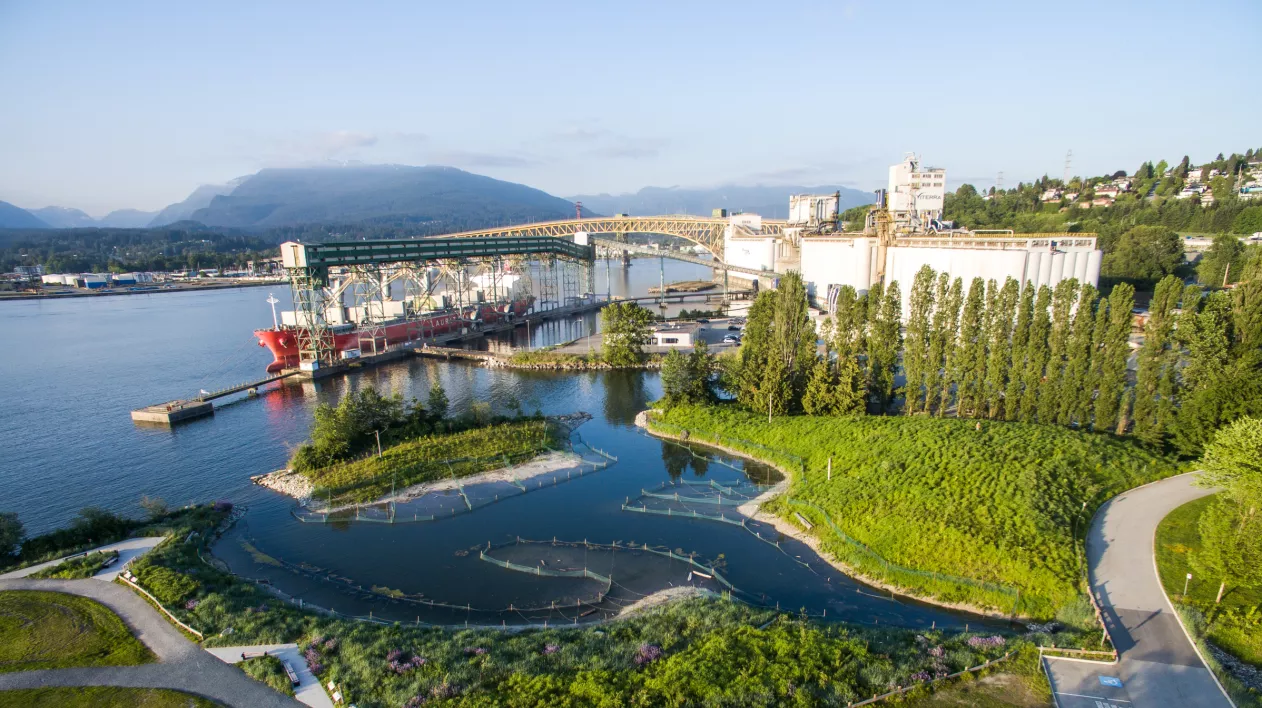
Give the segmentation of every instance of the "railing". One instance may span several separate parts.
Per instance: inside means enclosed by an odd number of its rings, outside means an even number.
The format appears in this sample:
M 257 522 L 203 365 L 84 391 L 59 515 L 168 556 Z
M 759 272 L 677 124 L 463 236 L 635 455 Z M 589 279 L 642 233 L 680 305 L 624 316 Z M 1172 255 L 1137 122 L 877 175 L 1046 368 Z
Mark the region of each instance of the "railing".
M 860 706 L 875 704 L 925 686 L 930 686 L 959 677 L 965 674 L 981 671 L 1011 658 L 1014 652 L 1010 651 L 999 658 L 987 661 L 980 665 L 968 668 L 943 677 L 905 687 L 899 687 L 884 694 L 875 695 L 868 699 L 858 702 L 847 703 L 847 708 L 856 708 Z
M 118 575 L 120 580 L 141 593 L 146 597 L 174 623 L 178 626 L 191 634 L 195 635 L 200 640 L 204 640 L 203 633 L 184 623 L 162 605 L 154 596 L 134 582 L 130 580 L 124 575 Z

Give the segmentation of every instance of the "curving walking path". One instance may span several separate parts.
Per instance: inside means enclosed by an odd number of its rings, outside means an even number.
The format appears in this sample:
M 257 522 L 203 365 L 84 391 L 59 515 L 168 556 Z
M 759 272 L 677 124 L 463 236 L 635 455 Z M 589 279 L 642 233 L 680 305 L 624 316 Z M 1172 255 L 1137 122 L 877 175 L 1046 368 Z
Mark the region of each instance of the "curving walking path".
M 62 686 L 112 686 L 166 688 L 185 691 L 215 700 L 226 705 L 243 708 L 301 708 L 302 704 L 275 691 L 220 660 L 189 640 L 140 597 L 121 585 L 92 579 L 72 580 L 37 580 L 20 578 L 0 581 L 0 590 L 48 590 L 83 596 L 98 601 L 118 614 L 137 638 L 154 652 L 159 663 L 121 667 L 91 667 L 0 673 L 0 690 Z
M 1195 474 L 1185 474 L 1128 491 L 1107 502 L 1095 515 L 1087 539 L 1091 589 L 1098 599 L 1120 660 L 1116 664 L 1047 657 L 1046 662 L 1058 708 L 1152 708 L 1185 705 L 1192 708 L 1228 708 L 1232 705 L 1182 627 L 1157 577 L 1154 549 L 1156 527 L 1164 517 L 1181 505 L 1212 492 L 1192 485 Z

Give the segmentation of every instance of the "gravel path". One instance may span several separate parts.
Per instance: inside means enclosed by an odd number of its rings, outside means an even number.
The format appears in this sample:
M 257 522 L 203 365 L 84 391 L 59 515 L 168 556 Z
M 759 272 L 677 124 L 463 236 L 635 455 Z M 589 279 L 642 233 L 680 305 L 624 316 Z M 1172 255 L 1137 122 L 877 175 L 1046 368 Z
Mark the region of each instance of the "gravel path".
M 1117 665 L 1050 658 L 1046 661 L 1059 708 L 1188 706 L 1194 708 L 1230 708 L 1231 704 L 1184 631 L 1161 586 L 1156 571 L 1154 549 L 1156 527 L 1165 516 L 1183 504 L 1212 492 L 1192 485 L 1194 474 L 1185 474 L 1131 490 L 1107 502 L 1094 517 L 1087 540 L 1091 588 L 1098 598 L 1120 658 Z
M 299 678 L 299 685 L 294 688 L 297 700 L 314 708 L 334 708 L 334 704 L 316 677 L 311 673 L 296 643 L 281 644 L 207 648 L 206 651 L 222 661 L 233 664 L 243 661 L 242 657 L 251 658 L 266 653 L 290 664 Z
M 85 686 L 92 685 L 167 688 L 185 691 L 240 708 L 292 708 L 301 704 L 248 677 L 241 671 L 223 662 L 190 641 L 140 597 L 121 585 L 94 579 L 60 580 L 0 579 L 0 590 L 49 590 L 84 596 L 100 602 L 118 614 L 139 640 L 153 651 L 160 663 L 139 666 L 54 669 L 0 674 L 0 690 L 57 686 Z
M 120 558 L 110 567 L 99 573 L 95 577 L 112 581 L 124 568 L 131 561 L 147 552 L 166 539 L 163 535 L 156 537 L 138 537 L 107 545 L 94 549 L 88 552 L 98 552 L 117 551 Z M 58 565 L 74 555 L 63 558 L 34 565 L 25 568 L 0 575 L 0 580 L 8 580 L 26 577 L 46 568 Z

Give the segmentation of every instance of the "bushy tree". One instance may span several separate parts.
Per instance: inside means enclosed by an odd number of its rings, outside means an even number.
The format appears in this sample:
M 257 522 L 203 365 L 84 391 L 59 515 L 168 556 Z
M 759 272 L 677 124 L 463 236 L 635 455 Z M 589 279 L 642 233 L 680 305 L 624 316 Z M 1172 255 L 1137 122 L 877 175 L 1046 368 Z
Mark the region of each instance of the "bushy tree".
M 1009 421 L 1015 421 L 1020 418 L 1023 380 L 1029 344 L 1031 324 L 1033 317 L 1035 287 L 1028 281 L 1021 290 L 1017 313 L 1017 317 L 1012 336 L 1010 354 L 1008 358 L 1008 379 L 1004 389 L 1004 418 Z
M 989 328 L 985 392 L 986 414 L 989 419 L 998 419 L 1002 417 L 1004 396 L 1011 371 L 1008 364 L 1013 348 L 1012 337 L 1015 313 L 1019 296 L 1019 284 L 1015 279 L 1007 278 L 995 301 L 994 310 L 988 319 Z
M 1026 352 L 1026 364 L 1022 376 L 1022 393 L 1020 413 L 1020 421 L 1031 422 L 1038 420 L 1038 409 L 1045 367 L 1049 359 L 1048 340 L 1051 329 L 1050 313 L 1052 297 L 1052 291 L 1046 286 L 1040 286 L 1034 304 Z
M 837 416 L 861 415 L 865 411 L 866 393 L 863 374 L 853 359 L 840 359 L 833 365 L 824 358 L 819 358 L 812 370 L 802 400 L 802 408 L 808 415 Z
M 935 274 L 931 266 L 925 265 L 916 274 L 910 294 L 903 361 L 906 382 L 904 396 L 906 413 L 913 414 L 925 409 L 925 393 L 927 389 L 929 343 L 930 335 L 930 320 L 934 304 L 934 286 Z
M 958 353 L 955 379 L 958 383 L 957 398 L 957 416 L 977 416 L 984 376 L 985 350 L 983 326 L 986 284 L 981 277 L 972 279 L 962 312 L 956 347 Z
M 939 336 L 943 338 L 943 352 L 941 384 L 938 393 L 938 402 L 937 413 L 940 417 L 945 414 L 952 404 L 952 392 L 957 381 L 960 356 L 958 346 L 957 334 L 959 327 L 960 313 L 963 303 L 963 285 L 962 278 L 956 278 L 952 283 L 945 299 L 944 309 Z
M 1262 584 L 1262 508 L 1245 506 L 1230 499 L 1215 501 L 1201 516 L 1197 526 L 1202 547 L 1189 554 L 1188 560 L 1193 570 L 1204 576 L 1220 581 L 1215 602 L 1220 602 L 1229 585 L 1252 587 Z
M 1139 354 L 1133 414 L 1135 436 L 1155 446 L 1163 443 L 1171 422 L 1169 416 L 1173 404 L 1164 394 L 1170 372 L 1166 369 L 1172 365 L 1174 313 L 1182 293 L 1182 283 L 1176 276 L 1167 276 L 1158 283 L 1149 307 L 1149 319 L 1145 326 L 1144 342 Z
M 1110 252 L 1106 253 L 1103 260 L 1102 273 L 1107 277 L 1136 282 L 1154 282 L 1174 272 L 1184 261 L 1183 244 L 1177 233 L 1171 229 L 1163 226 L 1135 226 L 1122 234 Z
M 715 360 L 704 341 L 699 340 L 690 354 L 686 356 L 676 349 L 672 349 L 664 359 L 661 374 L 665 405 L 669 406 L 685 403 L 698 404 L 711 402 L 714 398 L 712 381 L 716 370 Z
M 1242 418 L 1219 430 L 1205 449 L 1201 462 L 1202 473 L 1197 481 L 1200 486 L 1223 489 L 1226 495 L 1241 506 L 1262 509 L 1262 418 Z
M 893 398 L 895 378 L 898 362 L 898 355 L 903 345 L 901 330 L 901 297 L 899 283 L 893 280 L 885 290 L 882 298 L 872 303 L 876 308 L 876 317 L 872 323 L 868 350 L 870 365 L 871 394 L 880 412 L 886 412 Z
M 1109 296 L 1107 309 L 1108 323 L 1102 348 L 1093 354 L 1098 360 L 1099 380 L 1094 409 L 1094 429 L 1098 431 L 1114 431 L 1121 435 L 1128 425 L 1123 396 L 1126 390 L 1127 362 L 1130 353 L 1129 336 L 1132 328 L 1134 299 L 1134 287 L 1127 283 L 1116 285 Z
M 1197 264 L 1196 271 L 1198 282 L 1207 287 L 1223 287 L 1240 279 L 1243 274 L 1245 247 L 1236 235 L 1228 234 L 1219 234 L 1214 237 L 1211 247 L 1201 258 Z
M 650 311 L 632 302 L 616 302 L 601 309 L 602 331 L 602 353 L 604 358 L 611 366 L 622 367 L 639 365 L 643 358 L 643 348 L 651 339 L 651 327 L 654 317 Z

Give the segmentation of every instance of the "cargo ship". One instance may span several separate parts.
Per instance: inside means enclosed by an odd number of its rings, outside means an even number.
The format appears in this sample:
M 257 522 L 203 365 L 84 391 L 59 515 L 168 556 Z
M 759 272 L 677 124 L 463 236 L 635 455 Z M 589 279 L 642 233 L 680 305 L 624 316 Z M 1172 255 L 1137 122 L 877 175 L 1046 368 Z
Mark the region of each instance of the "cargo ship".
M 328 324 L 333 335 L 335 356 L 340 360 L 383 351 L 393 345 L 452 332 L 464 327 L 479 327 L 526 314 L 533 302 L 533 296 L 527 296 L 508 303 L 471 305 L 461 309 L 456 308 L 429 312 L 413 317 L 398 317 L 378 322 Z M 275 359 L 267 368 L 269 374 L 300 366 L 296 321 L 293 311 L 283 312 L 282 322 L 269 329 L 262 329 L 254 331 L 260 347 L 268 347 Z M 397 304 L 402 310 L 402 303 L 387 302 L 387 306 Z M 341 311 L 359 308 L 335 308 Z

